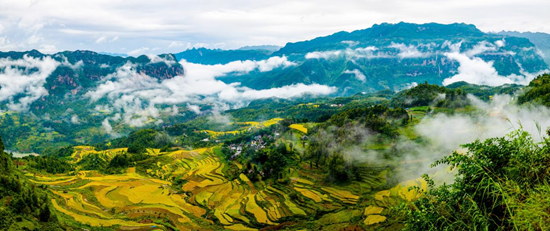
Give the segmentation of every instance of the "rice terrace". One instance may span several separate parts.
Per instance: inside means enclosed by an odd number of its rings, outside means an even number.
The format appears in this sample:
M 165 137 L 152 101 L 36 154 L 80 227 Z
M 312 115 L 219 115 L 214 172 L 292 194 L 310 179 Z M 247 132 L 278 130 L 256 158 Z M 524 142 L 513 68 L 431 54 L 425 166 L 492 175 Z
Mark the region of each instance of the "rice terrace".
M 77 170 L 70 174 L 26 174 L 32 183 L 45 185 L 53 195 L 51 201 L 56 210 L 78 222 L 94 227 L 115 227 L 122 230 L 162 230 L 173 229 L 184 230 L 203 229 L 256 230 L 263 227 L 291 224 L 293 219 L 307 219 L 312 215 L 323 221 L 318 227 L 345 227 L 349 213 L 358 218 L 364 217 L 363 224 L 370 225 L 385 222 L 384 208 L 389 208 L 401 200 L 412 200 L 410 193 L 401 186 L 374 193 L 386 185 L 386 173 L 382 172 L 375 176 L 370 176 L 352 188 L 353 190 L 323 184 L 319 174 L 307 168 L 300 169 L 288 168 L 290 183 L 275 185 L 261 181 L 253 182 L 244 174 L 235 175 L 235 171 L 242 171 L 242 165 L 225 161 L 221 152 L 221 146 L 191 150 L 176 150 L 161 152 L 157 149 L 147 149 L 146 153 L 158 161 L 149 168 L 130 167 L 122 174 L 106 175 L 94 170 Z M 109 162 L 115 156 L 125 154 L 129 148 L 120 148 L 96 151 L 93 146 L 75 146 L 70 161 L 76 164 L 88 156 L 94 155 Z M 247 122 L 243 124 L 256 128 L 274 125 L 283 119 L 274 119 L 261 123 Z M 366 193 L 375 200 L 367 202 L 359 197 Z M 305 127 L 293 124 L 288 126 L 302 132 Z M 232 134 L 231 131 L 209 135 L 214 136 Z M 425 184 L 418 184 L 425 189 Z M 348 209 L 351 205 L 356 209 Z

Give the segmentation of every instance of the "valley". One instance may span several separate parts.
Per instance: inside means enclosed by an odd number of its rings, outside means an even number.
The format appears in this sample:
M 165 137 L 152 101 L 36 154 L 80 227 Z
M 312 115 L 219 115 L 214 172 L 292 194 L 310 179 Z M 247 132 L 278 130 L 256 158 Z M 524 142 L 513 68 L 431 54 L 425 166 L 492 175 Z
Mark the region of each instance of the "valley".
M 173 42 L 165 45 L 179 52 L 161 54 L 162 48 L 143 47 L 125 54 L 80 50 L 56 52 L 28 51 L 0 51 L 0 230 L 293 230 L 329 230 L 352 231 L 403 230 L 549 230 L 550 163 L 550 80 L 546 34 L 510 32 L 484 32 L 472 23 L 375 23 L 370 27 L 304 39 L 293 38 L 283 46 L 265 45 L 226 49 L 193 45 Z M 94 38 L 96 44 L 116 43 L 119 36 Z M 0 36 L 0 49 L 5 40 Z

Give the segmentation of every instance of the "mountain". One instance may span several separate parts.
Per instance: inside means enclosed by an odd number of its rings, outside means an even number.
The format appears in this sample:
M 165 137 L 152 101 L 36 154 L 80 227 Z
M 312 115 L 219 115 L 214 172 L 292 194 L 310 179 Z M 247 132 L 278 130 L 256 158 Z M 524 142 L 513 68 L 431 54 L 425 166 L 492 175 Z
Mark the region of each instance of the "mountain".
M 111 97 L 118 98 L 113 95 L 109 96 L 108 90 L 118 88 L 122 91 L 132 91 L 131 86 L 146 87 L 146 84 L 166 80 L 185 73 L 183 68 L 172 54 L 155 56 L 123 57 L 104 55 L 89 51 L 67 51 L 49 55 L 43 54 L 35 50 L 25 52 L 0 52 L 0 80 L 0 133 L 4 138 L 8 150 L 16 147 L 20 151 L 40 151 L 42 146 L 50 144 L 60 145 L 78 142 L 89 142 L 111 136 L 102 130 L 100 126 L 107 116 L 126 111 L 133 110 L 128 104 L 120 105 L 120 110 L 113 110 L 113 106 L 107 99 Z M 138 99 L 127 99 L 139 105 L 143 103 Z M 121 81 L 126 82 L 126 85 L 120 85 Z M 102 95 L 99 99 L 95 95 Z
M 274 45 L 259 45 L 255 46 L 245 46 L 238 49 L 239 50 L 265 50 L 273 52 L 275 52 L 281 49 L 282 47 Z
M 234 50 L 208 49 L 203 48 L 194 48 L 178 53 L 176 53 L 175 56 L 179 61 L 183 59 L 189 62 L 203 64 L 207 65 L 224 64 L 235 61 L 256 60 L 263 60 L 269 58 L 273 51 L 265 49 L 257 48 L 259 49 L 249 49 L 249 48 Z
M 301 42 L 289 43 L 271 56 L 284 56 L 297 65 L 274 72 L 259 72 L 248 75 L 236 75 L 230 78 L 224 77 L 223 82 L 239 82 L 245 86 L 256 89 L 265 89 L 298 83 L 318 83 L 338 87 L 340 94 L 353 94 L 357 92 L 372 92 L 384 89 L 400 90 L 412 84 L 426 81 L 435 84 L 442 84 L 444 80 L 459 74 L 466 76 L 475 74 L 487 79 L 471 79 L 478 84 L 489 84 L 494 76 L 509 76 L 513 75 L 534 77 L 534 74 L 546 70 L 548 66 L 534 48 L 536 46 L 525 38 L 513 37 L 482 32 L 473 25 L 458 23 L 446 25 L 433 23 L 423 24 L 402 23 L 392 24 L 383 23 L 367 29 L 350 32 L 340 32 L 327 36 Z M 474 64 L 484 65 L 484 72 L 476 69 Z
M 287 44 L 282 48 L 271 46 L 255 46 L 232 50 L 193 48 L 177 54 L 145 55 L 137 57 L 124 57 L 101 54 L 90 51 L 68 51 L 47 55 L 34 50 L 25 52 L 0 52 L 0 132 L 9 150 L 40 152 L 49 147 L 98 142 L 109 137 L 119 137 L 139 128 L 150 127 L 163 127 L 189 120 L 204 113 L 217 112 L 244 107 L 253 101 L 276 98 L 290 99 L 315 97 L 323 95 L 342 96 L 376 92 L 380 90 L 399 91 L 425 82 L 440 85 L 463 81 L 480 85 L 525 84 L 538 73 L 549 68 L 529 39 L 495 34 L 487 34 L 468 24 L 415 24 L 407 23 L 389 24 L 385 23 L 362 30 L 338 33 L 305 41 Z
M 503 35 L 517 37 L 527 38 L 528 39 L 542 52 L 543 56 L 544 59 L 547 64 L 550 65 L 550 34 L 539 32 L 527 32 L 507 31 L 503 31 L 496 34 Z

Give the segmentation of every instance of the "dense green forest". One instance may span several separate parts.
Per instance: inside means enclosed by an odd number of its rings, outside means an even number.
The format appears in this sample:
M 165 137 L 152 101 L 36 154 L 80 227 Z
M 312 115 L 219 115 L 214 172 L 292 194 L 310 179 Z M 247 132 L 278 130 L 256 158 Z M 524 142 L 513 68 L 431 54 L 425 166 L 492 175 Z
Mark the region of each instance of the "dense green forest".
M 10 155 L 4 152 L 4 145 L 0 136 L 0 229 L 5 230 L 35 230 L 39 229 L 46 230 L 63 230 L 63 226 L 59 224 L 57 218 L 51 210 L 51 204 L 49 200 L 50 197 L 46 191 L 45 187 L 38 186 L 28 181 L 24 175 L 18 169 L 20 161 L 18 160 L 13 161 Z M 53 168 L 55 172 L 58 168 Z M 39 166 L 44 168 L 44 165 Z

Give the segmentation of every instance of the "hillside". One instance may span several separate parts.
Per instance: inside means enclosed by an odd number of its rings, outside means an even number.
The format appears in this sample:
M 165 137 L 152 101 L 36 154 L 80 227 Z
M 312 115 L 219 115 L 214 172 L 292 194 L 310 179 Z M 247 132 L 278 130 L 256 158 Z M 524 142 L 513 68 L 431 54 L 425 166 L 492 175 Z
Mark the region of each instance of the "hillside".
M 442 84 L 445 80 L 457 75 L 470 75 L 475 72 L 480 77 L 467 80 L 479 84 L 500 85 L 496 83 L 491 83 L 491 79 L 498 76 L 504 77 L 516 75 L 530 76 L 548 68 L 541 55 L 534 49 L 535 45 L 527 39 L 494 34 L 487 34 L 477 29 L 474 25 L 460 24 L 443 25 L 434 23 L 424 24 L 400 23 L 396 24 L 379 24 L 367 29 L 350 32 L 340 32 L 324 37 L 288 44 L 271 55 L 287 57 L 298 65 L 277 72 L 253 73 L 222 79 L 227 82 L 239 82 L 248 87 L 264 89 L 298 83 L 319 83 L 338 87 L 340 94 L 353 94 L 359 92 L 372 92 L 384 89 L 401 90 L 414 83 L 428 82 L 434 84 Z M 472 68 L 472 63 L 479 63 L 495 69 L 490 72 L 480 72 Z M 506 83 L 514 82 L 509 79 Z
M 460 82 L 447 87 L 424 83 L 398 93 L 387 91 L 343 97 L 330 97 L 289 100 L 270 99 L 252 102 L 248 107 L 231 110 L 219 115 L 204 115 L 181 124 L 154 129 L 142 129 L 125 136 L 96 143 L 66 146 L 43 155 L 18 158 L 4 157 L 19 167 L 11 170 L 26 182 L 46 191 L 48 196 L 38 203 L 51 211 L 50 224 L 37 221 L 33 225 L 52 225 L 73 229 L 106 230 L 192 230 L 268 230 L 273 229 L 296 230 L 419 230 L 452 227 L 459 229 L 487 228 L 492 230 L 535 227 L 546 228 L 547 218 L 538 199 L 547 197 L 546 166 L 535 164 L 548 161 L 546 135 L 530 136 L 550 124 L 546 119 L 550 114 L 536 99 L 526 108 L 511 99 L 523 87 L 515 85 L 497 87 L 481 86 Z M 529 85 L 534 87 L 546 85 L 546 76 L 540 76 Z M 3 215 L 9 220 L 17 219 L 12 213 Z M 503 205 L 509 212 L 501 213 Z M 475 193 L 481 188 L 485 194 Z M 426 167 L 433 163 L 438 167 Z
M 37 51 L 0 53 L 0 66 L 5 80 L 0 83 L 0 133 L 5 138 L 8 149 L 26 152 L 41 152 L 48 148 L 67 145 L 98 142 L 107 138 L 125 135 L 139 128 L 163 127 L 186 121 L 200 115 L 244 107 L 255 101 L 276 98 L 287 100 L 325 96 L 347 96 L 384 90 L 399 91 L 425 82 L 440 85 L 464 81 L 479 85 L 496 86 L 504 84 L 526 84 L 539 72 L 546 70 L 547 66 L 528 39 L 483 33 L 474 26 L 465 24 L 416 24 L 406 23 L 390 24 L 384 23 L 367 29 L 350 32 L 340 32 L 324 37 L 289 44 L 274 52 L 275 47 L 251 47 L 235 50 L 192 49 L 176 54 L 124 57 L 106 55 L 88 51 L 61 52 L 51 55 L 44 55 Z
M 522 32 L 506 31 L 502 31 L 497 34 L 509 36 L 526 38 L 534 44 L 540 51 L 543 55 L 542 56 L 545 61 L 549 66 L 550 64 L 550 34 L 538 32 Z

